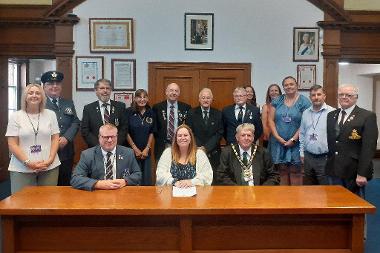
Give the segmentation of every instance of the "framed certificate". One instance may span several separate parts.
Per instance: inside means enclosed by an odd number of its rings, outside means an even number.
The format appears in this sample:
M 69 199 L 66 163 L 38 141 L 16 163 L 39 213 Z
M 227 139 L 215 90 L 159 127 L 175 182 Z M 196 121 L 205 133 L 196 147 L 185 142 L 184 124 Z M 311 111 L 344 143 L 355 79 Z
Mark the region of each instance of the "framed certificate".
M 89 18 L 90 44 L 90 52 L 98 52 L 111 53 L 116 52 L 133 53 L 133 19 L 129 18 Z
M 76 90 L 81 91 L 90 90 L 94 90 L 94 83 L 99 79 L 103 78 L 104 74 L 104 57 L 100 56 L 76 56 Z
M 111 59 L 111 78 L 113 86 L 113 90 L 123 90 L 132 91 L 136 89 L 136 60 L 134 59 Z
M 297 65 L 297 75 L 298 85 L 300 90 L 307 90 L 311 88 L 312 86 L 316 84 L 316 65 Z
M 114 92 L 114 100 L 117 101 L 125 103 L 127 108 L 131 106 L 131 104 L 133 101 L 133 92 Z

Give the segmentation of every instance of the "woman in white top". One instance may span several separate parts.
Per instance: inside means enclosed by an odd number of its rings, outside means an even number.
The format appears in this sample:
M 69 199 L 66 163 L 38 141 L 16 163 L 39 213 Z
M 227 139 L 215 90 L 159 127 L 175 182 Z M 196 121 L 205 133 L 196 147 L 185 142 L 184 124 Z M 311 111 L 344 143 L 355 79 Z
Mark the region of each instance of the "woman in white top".
M 161 156 L 157 166 L 156 179 L 156 185 L 173 185 L 177 187 L 184 188 L 199 185 L 211 185 L 213 178 L 213 173 L 211 165 L 204 151 L 197 149 L 194 136 L 191 130 L 188 126 L 183 124 L 178 127 L 173 140 L 172 147 L 166 149 Z
M 9 149 L 12 154 L 10 163 L 8 169 L 10 172 L 11 188 L 12 194 L 28 185 L 57 185 L 58 175 L 58 167 L 60 163 L 57 153 L 59 142 L 59 128 L 55 113 L 45 108 L 46 98 L 42 87 L 37 84 L 30 84 L 25 87 L 22 96 L 21 105 L 22 109 L 12 114 L 9 120 L 6 133 Z

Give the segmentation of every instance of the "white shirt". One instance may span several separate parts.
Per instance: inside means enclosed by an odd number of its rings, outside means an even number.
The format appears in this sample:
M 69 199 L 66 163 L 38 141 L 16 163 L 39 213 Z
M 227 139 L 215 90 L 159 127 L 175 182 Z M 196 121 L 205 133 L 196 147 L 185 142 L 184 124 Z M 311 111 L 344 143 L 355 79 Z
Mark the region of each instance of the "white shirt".
M 344 120 L 343 124 L 344 123 L 346 122 L 346 121 L 349 117 L 349 116 L 352 112 L 356 105 L 354 105 L 346 109 L 343 110 L 346 112 L 346 114 Z M 339 123 L 342 117 L 342 113 L 343 109 L 341 107 L 341 110 L 338 117 L 338 123 Z
M 111 154 L 112 152 L 111 161 L 113 165 L 112 171 L 113 175 L 112 179 L 116 179 L 116 158 L 116 146 L 111 152 L 110 150 Z M 104 166 L 104 174 L 106 178 L 106 171 L 107 155 L 108 151 L 103 150 L 103 148 L 101 148 L 103 156 Z
M 35 138 L 35 133 L 33 129 L 33 125 L 36 131 L 38 124 L 38 114 L 29 114 L 29 118 L 25 111 L 21 110 L 14 112 L 11 116 L 9 120 L 5 136 L 10 137 L 18 137 L 20 147 L 29 160 L 33 161 L 48 160 L 50 155 L 51 145 L 51 136 L 55 134 L 59 134 L 60 132 L 55 112 L 45 108 L 40 114 L 37 138 Z M 10 163 L 8 169 L 9 171 L 13 171 L 25 173 L 34 173 L 34 171 L 28 168 L 12 154 Z M 52 169 L 60 165 L 59 157 L 56 155 L 52 164 L 50 164 L 47 170 Z M 41 145 L 41 152 L 32 153 L 30 147 L 34 145 Z
M 251 147 L 246 151 L 241 148 L 239 144 L 240 156 L 242 159 L 243 157 L 243 153 L 246 152 L 247 152 L 247 159 L 249 162 L 251 158 L 251 154 L 252 152 Z M 249 187 L 250 186 L 253 186 L 254 184 L 253 178 L 252 163 L 250 167 L 250 168 L 252 172 L 252 175 L 248 182 Z
M 103 102 L 99 100 L 98 99 L 99 105 L 99 106 L 101 114 L 103 121 L 103 123 L 105 123 L 104 118 L 104 113 L 105 107 L 102 105 L 105 103 L 107 104 L 107 108 L 110 115 L 111 115 L 111 102 L 109 99 L 107 102 Z
M 235 108 L 235 118 L 238 119 L 238 115 L 240 111 L 240 105 L 237 105 L 236 103 Z M 246 104 L 242 105 L 243 109 L 242 108 L 243 114 L 243 119 L 244 119 L 246 108 Z

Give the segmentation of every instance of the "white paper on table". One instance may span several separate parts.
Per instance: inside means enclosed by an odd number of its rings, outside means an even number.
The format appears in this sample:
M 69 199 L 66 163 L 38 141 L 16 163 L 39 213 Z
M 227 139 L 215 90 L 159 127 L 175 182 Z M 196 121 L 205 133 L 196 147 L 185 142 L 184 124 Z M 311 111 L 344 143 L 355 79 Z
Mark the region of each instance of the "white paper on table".
M 194 186 L 186 188 L 181 188 L 173 186 L 173 190 L 172 191 L 173 197 L 191 197 L 196 195 L 196 187 Z

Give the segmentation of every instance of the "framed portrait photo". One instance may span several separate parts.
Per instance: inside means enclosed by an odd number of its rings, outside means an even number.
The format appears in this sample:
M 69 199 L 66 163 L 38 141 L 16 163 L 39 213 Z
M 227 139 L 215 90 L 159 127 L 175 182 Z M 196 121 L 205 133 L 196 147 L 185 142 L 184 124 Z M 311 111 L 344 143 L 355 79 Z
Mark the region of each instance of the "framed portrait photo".
M 127 108 L 131 106 L 131 104 L 133 101 L 133 97 L 134 93 L 132 92 L 114 92 L 114 100 L 117 101 L 125 103 Z
M 123 53 L 133 53 L 134 48 L 133 45 L 133 19 L 129 18 L 90 18 L 89 21 L 90 43 L 90 52 L 97 52 L 112 53 L 116 52 Z
M 185 13 L 185 50 L 213 50 L 214 42 L 214 13 Z
M 297 65 L 297 78 L 298 82 L 299 90 L 309 90 L 312 86 L 316 84 L 316 65 Z
M 131 91 L 136 89 L 136 60 L 134 59 L 111 59 L 111 79 L 113 87 L 113 90 L 124 90 Z
M 296 62 L 300 61 L 319 62 L 319 28 L 309 27 L 293 27 L 293 61 Z
M 81 91 L 86 91 L 94 89 L 94 83 L 99 79 L 104 78 L 104 57 L 100 56 L 76 56 L 76 90 Z

